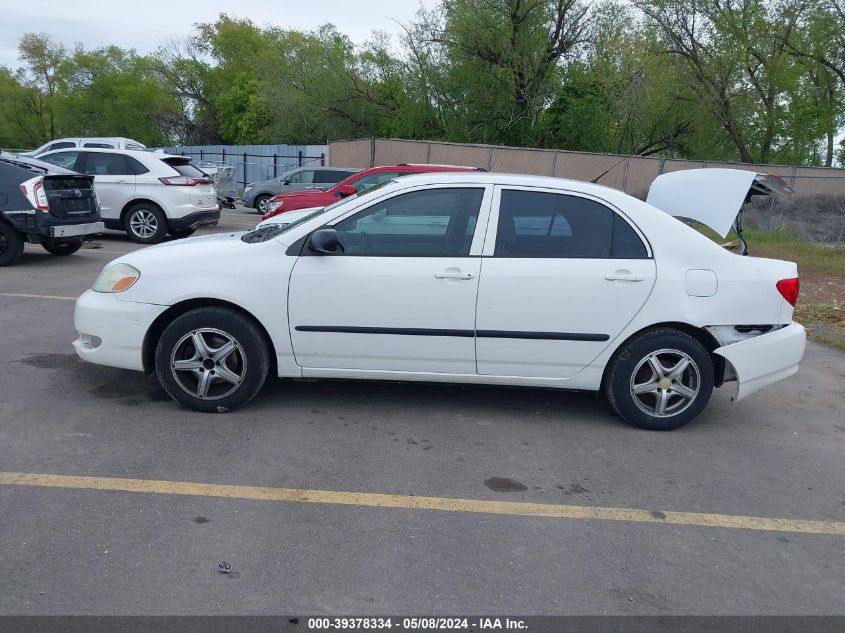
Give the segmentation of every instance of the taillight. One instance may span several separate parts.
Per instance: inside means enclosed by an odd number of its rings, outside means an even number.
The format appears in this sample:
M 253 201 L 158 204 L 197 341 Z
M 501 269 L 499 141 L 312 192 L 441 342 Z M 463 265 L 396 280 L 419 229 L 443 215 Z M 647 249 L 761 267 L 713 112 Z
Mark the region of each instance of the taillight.
M 159 178 L 159 181 L 166 185 L 187 186 L 195 186 L 201 184 L 212 184 L 211 180 L 207 178 L 196 178 L 184 176 L 176 176 L 174 177 L 163 177 Z
M 792 278 L 779 280 L 776 284 L 777 289 L 783 297 L 790 305 L 795 306 L 799 295 L 800 287 L 800 281 L 798 277 Z
M 40 176 L 29 180 L 20 185 L 20 189 L 33 207 L 38 210 L 48 212 L 49 210 L 49 203 L 43 185 L 43 180 Z

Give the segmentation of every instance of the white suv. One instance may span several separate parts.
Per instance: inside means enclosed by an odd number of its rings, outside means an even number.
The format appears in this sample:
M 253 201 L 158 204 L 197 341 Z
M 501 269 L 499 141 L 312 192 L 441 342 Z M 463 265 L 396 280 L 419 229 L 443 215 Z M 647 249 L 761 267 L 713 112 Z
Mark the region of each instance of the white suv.
M 78 148 L 120 149 L 131 150 L 145 150 L 146 146 L 132 139 L 121 137 L 75 137 L 73 138 L 67 138 L 55 139 L 30 152 L 21 153 L 21 155 L 28 156 L 39 156 L 47 152 L 61 149 Z
M 201 225 L 218 223 L 220 212 L 212 180 L 204 173 L 192 165 L 189 158 L 159 154 L 143 151 L 95 149 L 64 149 L 41 154 L 38 159 L 84 174 L 94 176 L 95 190 L 99 199 L 102 219 L 108 229 L 125 230 L 133 241 L 146 244 L 161 242 L 168 232 L 174 237 L 187 237 Z

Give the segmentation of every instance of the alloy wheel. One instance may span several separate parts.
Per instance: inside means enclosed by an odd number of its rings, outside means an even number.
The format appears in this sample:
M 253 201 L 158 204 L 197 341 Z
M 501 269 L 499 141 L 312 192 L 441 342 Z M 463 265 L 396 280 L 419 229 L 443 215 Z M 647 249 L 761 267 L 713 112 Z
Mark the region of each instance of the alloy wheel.
M 177 384 L 187 393 L 201 400 L 219 400 L 233 393 L 239 388 L 245 377 L 247 365 L 243 347 L 234 337 L 221 330 L 210 328 L 195 329 L 181 337 L 173 349 L 170 362 L 171 373 Z
M 139 238 L 144 239 L 148 239 L 155 235 L 159 228 L 158 219 L 154 213 L 145 209 L 139 209 L 133 213 L 130 219 L 130 230 Z
M 698 366 L 689 355 L 679 350 L 669 349 L 662 349 L 649 354 L 638 363 L 631 376 L 630 388 L 633 401 L 640 410 L 653 417 L 666 418 L 674 416 L 684 411 L 695 401 L 701 386 L 701 378 Z

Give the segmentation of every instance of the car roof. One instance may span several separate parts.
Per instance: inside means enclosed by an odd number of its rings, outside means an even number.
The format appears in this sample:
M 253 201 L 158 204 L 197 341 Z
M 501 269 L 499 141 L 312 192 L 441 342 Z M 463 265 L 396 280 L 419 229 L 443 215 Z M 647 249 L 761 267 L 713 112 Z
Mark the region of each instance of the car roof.
M 404 185 L 425 184 L 470 183 L 521 186 L 528 186 L 579 191 L 605 197 L 610 193 L 617 195 L 627 195 L 620 191 L 603 185 L 577 180 L 555 177 L 508 173 L 477 171 L 455 172 L 434 172 L 418 173 L 401 176 L 401 181 Z
M 146 150 L 118 149 L 107 148 L 63 148 L 55 150 L 51 150 L 40 155 L 41 156 L 50 155 L 58 153 L 75 151 L 80 152 L 112 153 L 131 156 L 136 158 L 143 159 L 153 158 L 157 159 L 176 158 L 190 161 L 190 157 L 185 156 L 157 153 Z
M 470 166 L 445 165 L 435 164 L 412 164 L 402 163 L 404 164 L 375 166 L 363 170 L 358 173 L 377 173 L 387 171 L 402 171 L 416 173 L 442 172 L 445 171 L 475 172 L 484 171 L 479 168 Z

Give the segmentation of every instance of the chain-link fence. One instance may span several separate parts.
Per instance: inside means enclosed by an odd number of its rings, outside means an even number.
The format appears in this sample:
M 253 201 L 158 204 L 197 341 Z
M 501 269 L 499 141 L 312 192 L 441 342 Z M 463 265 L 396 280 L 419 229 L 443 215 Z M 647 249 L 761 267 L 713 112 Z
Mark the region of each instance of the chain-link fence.
M 685 169 L 723 167 L 749 170 L 778 175 L 793 186 L 795 193 L 785 198 L 770 198 L 764 201 L 752 200 L 744 216 L 745 226 L 768 232 L 784 232 L 801 239 L 818 243 L 842 243 L 845 239 L 845 169 L 679 160 L 632 156 L 452 143 L 371 138 L 329 143 L 330 165 L 365 168 L 372 166 L 405 163 L 426 163 L 464 165 L 484 168 L 491 171 L 551 176 L 598 182 L 644 199 L 653 180 L 660 174 Z
M 313 166 L 323 166 L 327 164 L 328 147 L 324 145 L 311 145 L 297 146 L 280 144 L 282 145 L 238 145 L 179 146 L 162 148 L 167 153 L 191 157 L 196 163 L 207 162 L 219 166 L 227 165 L 235 168 L 235 180 L 242 190 L 248 183 L 272 179 L 296 167 Z

